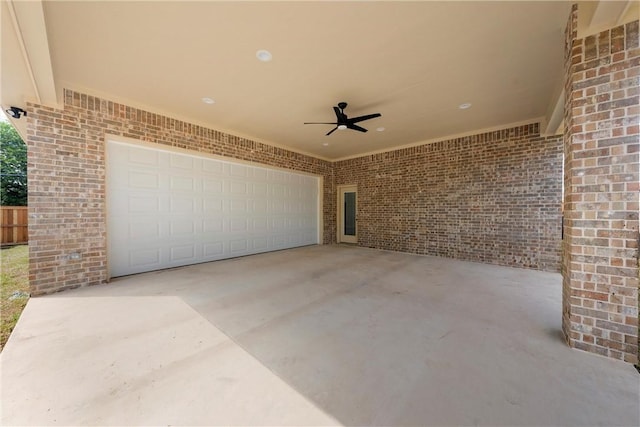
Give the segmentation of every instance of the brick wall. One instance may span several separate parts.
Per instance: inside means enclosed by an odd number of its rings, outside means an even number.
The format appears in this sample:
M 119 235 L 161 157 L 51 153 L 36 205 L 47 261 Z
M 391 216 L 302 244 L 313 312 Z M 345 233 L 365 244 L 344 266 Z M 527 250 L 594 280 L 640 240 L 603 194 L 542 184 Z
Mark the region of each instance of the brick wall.
M 53 292 L 85 285 L 102 283 L 107 279 L 106 256 L 105 166 L 104 134 L 119 135 L 135 139 L 320 175 L 324 177 L 323 217 L 324 223 L 324 243 L 335 242 L 335 194 L 332 163 L 311 157 L 220 132 L 65 89 L 63 110 L 59 110 L 32 104 L 28 104 L 27 129 L 29 196 L 30 278 L 31 290 L 34 295 Z M 68 255 L 73 252 L 80 253 L 80 259 L 69 259 Z
M 567 27 L 565 65 L 566 76 L 565 133 L 565 241 L 563 247 L 563 329 L 569 343 L 573 347 L 633 363 L 638 362 L 638 222 L 640 179 L 639 97 L 640 91 L 640 53 L 637 21 L 577 40 L 576 27 L 579 10 L 575 5 Z
M 560 271 L 562 164 L 562 136 L 540 137 L 538 123 L 504 130 L 444 141 L 341 161 L 335 163 L 336 185 L 353 184 L 358 185 L 358 244 L 362 246 L 534 269 Z

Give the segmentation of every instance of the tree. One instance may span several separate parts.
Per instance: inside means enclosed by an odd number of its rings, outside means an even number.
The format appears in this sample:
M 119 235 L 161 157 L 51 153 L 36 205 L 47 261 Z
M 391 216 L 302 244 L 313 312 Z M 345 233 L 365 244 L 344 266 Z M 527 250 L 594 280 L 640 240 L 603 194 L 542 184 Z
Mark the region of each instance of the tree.
M 0 205 L 7 206 L 27 206 L 27 147 L 13 126 L 6 122 L 0 120 Z

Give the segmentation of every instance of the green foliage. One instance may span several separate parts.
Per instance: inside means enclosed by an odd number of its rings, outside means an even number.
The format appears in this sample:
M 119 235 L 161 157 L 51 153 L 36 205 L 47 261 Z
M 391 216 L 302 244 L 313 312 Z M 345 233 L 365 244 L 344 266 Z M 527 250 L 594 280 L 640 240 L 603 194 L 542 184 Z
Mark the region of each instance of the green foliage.
M 0 351 L 2 350 L 15 326 L 29 298 L 29 285 L 28 272 L 29 268 L 28 245 L 21 245 L 0 249 Z
M 0 121 L 0 205 L 7 206 L 27 206 L 27 148 L 18 133 L 12 125 L 6 122 Z

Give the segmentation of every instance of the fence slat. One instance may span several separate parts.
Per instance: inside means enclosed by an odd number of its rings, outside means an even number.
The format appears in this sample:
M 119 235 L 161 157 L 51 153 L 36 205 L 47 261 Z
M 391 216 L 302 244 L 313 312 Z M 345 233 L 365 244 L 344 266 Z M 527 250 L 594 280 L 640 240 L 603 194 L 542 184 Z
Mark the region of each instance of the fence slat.
M 1 245 L 10 244 L 28 243 L 28 208 L 25 206 L 0 206 Z

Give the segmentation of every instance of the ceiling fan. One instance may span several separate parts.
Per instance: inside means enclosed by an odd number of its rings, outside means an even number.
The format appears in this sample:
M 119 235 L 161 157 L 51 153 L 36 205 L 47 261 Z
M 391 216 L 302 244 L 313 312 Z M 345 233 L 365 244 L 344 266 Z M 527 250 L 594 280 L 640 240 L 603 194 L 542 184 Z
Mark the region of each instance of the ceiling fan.
M 348 118 L 344 111 L 348 104 L 345 102 L 340 102 L 338 105 L 333 107 L 337 121 L 335 122 L 306 122 L 303 124 L 331 124 L 337 126 L 327 133 L 326 136 L 331 135 L 336 129 L 343 130 L 350 129 L 365 132 L 368 130 L 355 124 L 356 123 L 374 118 L 381 117 L 381 113 L 376 113 L 352 118 Z

